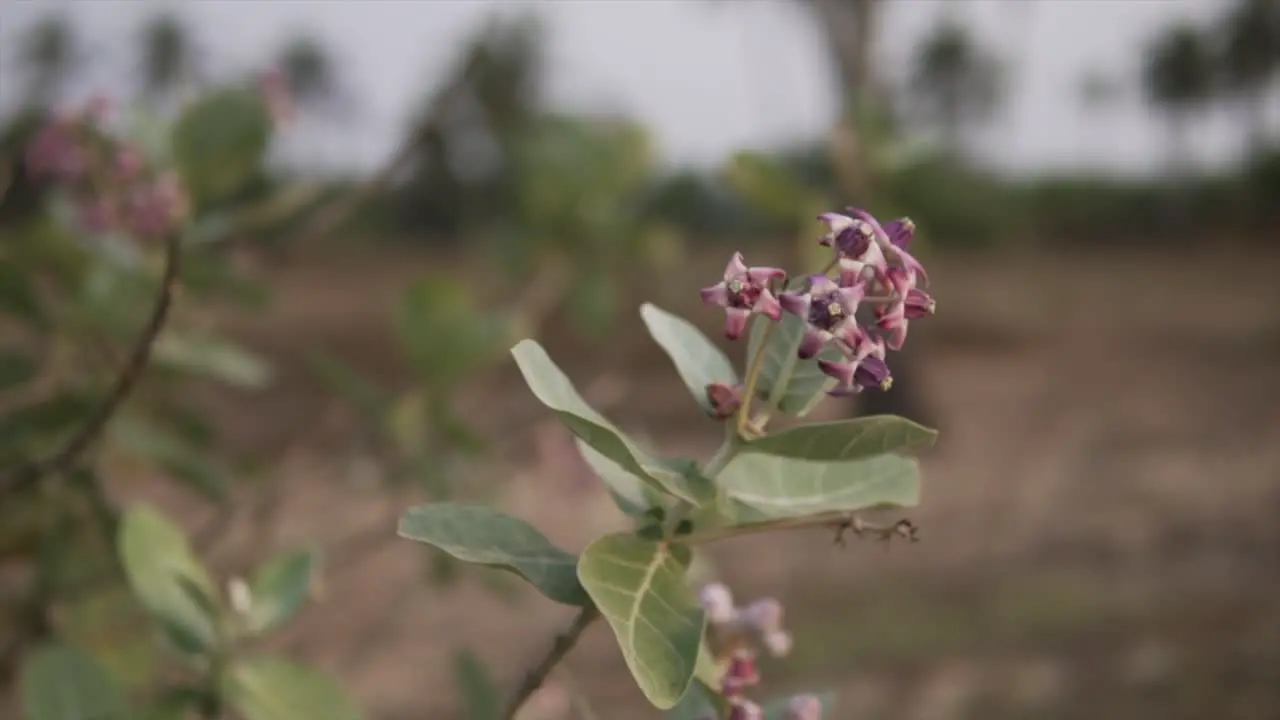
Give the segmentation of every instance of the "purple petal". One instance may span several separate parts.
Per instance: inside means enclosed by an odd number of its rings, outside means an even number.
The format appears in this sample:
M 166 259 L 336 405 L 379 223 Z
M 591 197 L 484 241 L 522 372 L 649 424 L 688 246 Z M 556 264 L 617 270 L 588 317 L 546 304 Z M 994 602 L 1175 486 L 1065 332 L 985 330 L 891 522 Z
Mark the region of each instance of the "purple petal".
M 752 308 L 753 311 L 766 316 L 775 321 L 779 320 L 781 316 L 781 308 L 779 300 L 767 288 L 762 290 Z
M 868 357 L 859 364 L 854 373 L 854 385 L 863 388 L 877 388 L 883 391 L 889 390 L 892 384 L 892 377 L 886 363 L 881 359 L 874 357 Z
M 858 283 L 850 286 L 842 287 L 838 287 L 837 291 L 850 317 L 852 317 L 866 294 L 866 289 L 865 284 Z
M 802 359 L 809 359 L 817 355 L 832 337 L 830 333 L 818 329 L 811 326 L 806 326 L 805 332 L 798 347 L 797 356 Z
M 835 281 L 825 275 L 817 274 L 809 275 L 809 293 L 812 295 L 827 295 L 838 290 L 840 288 Z
M 725 336 L 731 340 L 737 340 L 745 329 L 748 320 L 751 314 L 750 310 L 737 308 L 726 308 Z
M 838 213 L 832 212 L 828 212 L 817 215 L 817 219 L 826 224 L 831 236 L 837 235 L 842 231 L 850 226 L 854 222 L 851 217 Z
M 904 309 L 904 317 L 909 320 L 922 318 L 935 313 L 936 307 L 936 302 L 927 292 L 912 287 L 908 292 L 903 303 Z
M 901 249 L 907 248 L 914 236 L 916 227 L 913 221 L 906 217 L 901 218 L 889 221 L 883 224 L 883 230 L 888 237 L 892 245 Z
M 778 295 L 778 301 L 782 309 L 803 318 L 807 318 L 811 302 L 811 296 L 806 293 L 785 292 Z
M 729 293 L 727 287 L 727 283 L 722 282 L 717 285 L 701 289 L 700 296 L 703 303 L 718 305 L 726 308 L 729 304 Z
M 898 257 L 910 276 L 918 276 L 926 287 L 929 283 L 929 279 L 923 266 L 910 254 L 904 248 L 894 248 Z M 917 283 L 913 282 L 913 286 Z
M 901 307 L 897 306 L 894 310 L 882 317 L 878 323 L 881 330 L 889 331 L 885 344 L 889 349 L 896 351 L 901 350 L 906 340 L 908 329 L 908 324 Z
M 773 280 L 785 280 L 787 276 L 786 272 L 782 269 L 767 267 L 752 267 L 746 271 L 752 283 L 760 285 L 766 285 Z
M 748 269 L 741 252 L 735 252 L 731 257 L 726 267 L 724 275 L 726 279 L 738 278 L 746 274 Z
M 837 381 L 837 388 L 848 388 L 852 386 L 856 368 L 854 364 L 849 362 L 831 361 L 819 359 L 817 364 L 822 372 Z

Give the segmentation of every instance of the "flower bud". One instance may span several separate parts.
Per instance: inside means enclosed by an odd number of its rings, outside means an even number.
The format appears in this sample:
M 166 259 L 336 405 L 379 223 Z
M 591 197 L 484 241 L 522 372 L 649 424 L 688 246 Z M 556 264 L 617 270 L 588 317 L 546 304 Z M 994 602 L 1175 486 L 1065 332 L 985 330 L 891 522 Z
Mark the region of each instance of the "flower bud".
M 706 614 L 708 622 L 714 625 L 723 624 L 732 622 L 736 614 L 733 598 L 731 592 L 723 583 L 711 583 L 702 588 L 700 594 L 700 601 Z
M 758 684 L 760 680 L 755 661 L 755 656 L 748 651 L 742 650 L 735 653 L 731 659 L 726 673 L 723 680 L 723 692 L 726 697 L 730 697 L 741 694 L 744 689 Z
M 711 408 L 710 414 L 714 419 L 725 420 L 735 415 L 741 407 L 742 399 L 742 385 L 736 385 L 731 386 L 721 383 L 712 383 L 706 386 L 706 395 Z

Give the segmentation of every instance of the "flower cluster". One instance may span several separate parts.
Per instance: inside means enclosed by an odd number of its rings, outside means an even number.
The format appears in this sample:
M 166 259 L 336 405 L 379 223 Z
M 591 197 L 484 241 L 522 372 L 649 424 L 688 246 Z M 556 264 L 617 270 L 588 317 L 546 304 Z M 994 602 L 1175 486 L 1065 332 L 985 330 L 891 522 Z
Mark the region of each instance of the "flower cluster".
M 33 177 L 55 184 L 71 198 L 79 222 L 86 230 L 96 233 L 123 232 L 141 239 L 157 238 L 171 232 L 184 218 L 188 210 L 187 196 L 176 175 L 151 171 L 141 150 L 136 146 L 114 140 L 101 127 L 106 108 L 96 102 L 89 110 L 54 117 L 39 130 L 27 148 L 25 166 Z
M 809 276 L 788 291 L 786 274 L 782 269 L 747 266 L 741 253 L 734 253 L 719 284 L 701 290 L 702 302 L 722 306 L 726 313 L 725 335 L 730 339 L 739 338 L 750 316 L 757 313 L 777 322 L 783 310 L 805 320 L 805 332 L 797 353 L 802 360 L 816 357 L 828 346 L 840 349 L 839 359 L 818 358 L 821 371 L 838 381 L 830 394 L 847 395 L 871 388 L 889 389 L 893 380 L 886 362 L 886 350 L 900 350 L 905 342 L 910 321 L 933 314 L 936 304 L 926 289 L 929 281 L 924 267 L 907 251 L 916 227 L 907 217 L 882 224 L 866 211 L 850 208 L 845 213 L 825 213 L 819 217 L 829 230 L 818 242 L 832 249 L 834 256 L 824 272 Z M 868 308 L 860 322 L 858 314 L 862 308 Z
M 701 588 L 700 600 L 706 614 L 708 625 L 708 646 L 717 662 L 724 670 L 718 690 L 731 707 L 730 720 L 761 720 L 764 716 L 761 707 L 744 696 L 745 690 L 758 684 L 760 679 L 756 664 L 757 655 L 763 651 L 775 657 L 786 656 L 792 647 L 792 635 L 783 628 L 784 611 L 780 602 L 772 598 L 760 599 L 743 608 L 736 606 L 730 590 L 724 584 L 712 583 Z M 789 699 L 787 720 L 821 720 L 822 703 L 813 695 L 798 695 Z

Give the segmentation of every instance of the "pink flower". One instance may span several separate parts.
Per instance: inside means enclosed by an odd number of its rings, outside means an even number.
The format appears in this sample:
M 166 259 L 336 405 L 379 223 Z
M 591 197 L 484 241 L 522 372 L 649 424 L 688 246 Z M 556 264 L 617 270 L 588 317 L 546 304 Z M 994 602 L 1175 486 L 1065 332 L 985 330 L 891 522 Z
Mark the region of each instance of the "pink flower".
M 841 287 L 825 275 L 814 275 L 809 277 L 809 289 L 803 293 L 782 293 L 779 302 L 785 310 L 805 320 L 806 324 L 805 333 L 799 346 L 798 356 L 803 359 L 813 358 L 831 339 L 840 338 L 851 341 L 858 327 L 855 315 L 859 304 L 865 293 L 865 285 L 860 283 L 847 287 Z
M 775 321 L 780 318 L 781 310 L 777 299 L 769 287 L 772 281 L 785 282 L 786 274 L 782 269 L 763 267 L 747 267 L 740 252 L 735 252 L 725 269 L 723 280 L 717 285 L 702 289 L 700 294 L 704 303 L 718 305 L 726 309 L 725 336 L 733 341 L 742 335 L 751 313 L 759 313 Z

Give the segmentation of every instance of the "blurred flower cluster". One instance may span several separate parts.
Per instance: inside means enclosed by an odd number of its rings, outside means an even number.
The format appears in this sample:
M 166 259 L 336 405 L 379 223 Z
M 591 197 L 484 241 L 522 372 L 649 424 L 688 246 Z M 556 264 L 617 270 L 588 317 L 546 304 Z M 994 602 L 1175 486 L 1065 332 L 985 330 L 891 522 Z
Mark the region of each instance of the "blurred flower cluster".
M 908 217 L 881 223 L 866 211 L 850 208 L 844 213 L 826 213 L 819 216 L 829 231 L 818 241 L 834 251 L 826 271 L 809 276 L 788 288 L 787 273 L 779 268 L 747 266 L 741 253 L 734 253 L 719 284 L 701 290 L 702 302 L 722 306 L 726 313 L 725 335 L 730 339 L 740 338 L 750 316 L 756 313 L 777 322 L 785 311 L 805 321 L 805 332 L 796 352 L 802 360 L 813 358 L 828 346 L 840 349 L 840 359 L 818 358 L 820 370 L 837 381 L 830 395 L 848 395 L 870 388 L 889 389 L 893 380 L 886 362 L 886 350 L 900 350 L 905 342 L 910 321 L 933 314 L 936 303 L 926 289 L 929 280 L 925 269 L 907 250 L 916 228 Z M 733 404 L 727 396 L 716 407 Z M 864 308 L 868 309 L 861 321 L 857 313 Z
M 189 209 L 187 194 L 175 174 L 153 170 L 139 146 L 115 138 L 104 128 L 109 105 L 104 100 L 95 100 L 82 110 L 52 117 L 36 134 L 27 149 L 25 167 L 32 177 L 52 184 L 67 196 L 75 210 L 77 220 L 85 230 L 94 233 L 124 233 L 139 239 L 154 239 L 171 232 L 183 222 Z
M 719 688 L 714 688 L 731 706 L 730 720 L 761 720 L 764 716 L 763 709 L 745 696 L 745 691 L 761 682 L 755 660 L 762 651 L 774 657 L 783 657 L 790 652 L 793 636 L 783 628 L 784 610 L 780 602 L 773 598 L 760 599 L 744 607 L 737 607 L 731 592 L 724 584 L 712 583 L 701 588 L 700 600 L 707 617 L 709 648 L 718 665 L 725 668 Z M 786 720 L 822 720 L 822 703 L 816 696 L 803 694 L 788 698 Z

